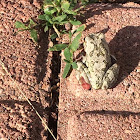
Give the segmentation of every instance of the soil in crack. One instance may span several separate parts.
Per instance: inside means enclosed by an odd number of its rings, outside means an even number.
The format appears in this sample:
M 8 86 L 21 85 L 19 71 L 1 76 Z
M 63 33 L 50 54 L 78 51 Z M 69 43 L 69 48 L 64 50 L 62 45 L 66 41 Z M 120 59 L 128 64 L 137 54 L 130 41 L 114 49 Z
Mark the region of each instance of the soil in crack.
M 60 52 L 53 52 L 52 65 L 51 67 L 52 71 L 51 80 L 50 78 L 51 84 L 52 100 L 51 107 L 50 105 L 49 112 L 50 112 L 49 117 L 49 123 L 48 125 L 51 130 L 56 138 L 57 136 L 57 127 L 58 111 L 59 95 L 59 88 L 60 78 L 59 76 L 60 72 L 61 60 L 60 56 Z M 48 138 L 49 140 L 53 140 L 53 139 L 50 133 L 49 132 Z

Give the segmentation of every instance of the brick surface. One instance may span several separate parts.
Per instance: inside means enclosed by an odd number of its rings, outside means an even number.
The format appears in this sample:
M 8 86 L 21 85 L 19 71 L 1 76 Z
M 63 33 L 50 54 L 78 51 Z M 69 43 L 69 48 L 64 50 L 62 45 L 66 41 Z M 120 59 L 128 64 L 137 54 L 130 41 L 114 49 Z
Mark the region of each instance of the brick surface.
M 109 44 L 110 50 L 112 54 L 116 56 L 118 63 L 120 66 L 120 73 L 116 85 L 113 89 L 103 90 L 95 90 L 93 89 L 88 91 L 83 89 L 79 84 L 75 76 L 75 72 L 74 69 L 67 79 L 61 79 L 60 88 L 59 111 L 58 120 L 58 140 L 81 140 L 104 139 L 136 139 L 136 140 L 140 139 L 139 135 L 140 127 L 140 91 L 139 93 L 140 85 L 140 72 L 139 74 L 140 63 L 139 62 L 140 58 L 139 54 L 140 50 L 140 20 L 139 16 L 140 10 L 140 5 L 133 3 L 133 5 L 127 4 L 121 5 L 99 4 L 95 4 L 87 6 L 85 10 L 85 18 L 86 30 L 83 34 L 83 37 L 87 36 L 90 33 L 101 32 L 105 33 L 106 39 Z M 62 66 L 61 71 L 63 72 L 65 64 L 62 59 Z M 63 60 L 63 54 L 62 57 Z

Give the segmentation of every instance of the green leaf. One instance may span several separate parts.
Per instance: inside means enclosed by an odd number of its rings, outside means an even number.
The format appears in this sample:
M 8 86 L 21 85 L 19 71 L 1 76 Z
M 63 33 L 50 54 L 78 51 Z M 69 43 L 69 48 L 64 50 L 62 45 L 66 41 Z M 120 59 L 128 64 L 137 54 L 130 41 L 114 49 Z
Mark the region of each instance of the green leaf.
M 73 25 L 80 25 L 83 24 L 79 21 L 71 21 L 69 22 Z
M 67 46 L 67 44 L 57 44 L 52 47 L 47 50 L 49 51 L 60 51 L 66 48 Z
M 52 7 L 48 7 L 44 9 L 44 13 L 48 15 L 51 15 L 57 11 L 56 8 Z
M 50 38 L 53 40 L 57 37 L 57 34 L 55 33 L 53 34 L 52 34 Z
M 52 24 L 53 23 L 50 16 L 45 14 L 44 15 L 40 15 L 39 14 L 38 19 L 47 21 L 48 23 Z
M 51 10 L 51 14 L 55 13 L 57 11 L 56 8 L 55 8 Z
M 46 21 L 47 21 L 51 24 L 53 24 L 51 17 L 47 15 L 45 15 L 45 17 Z
M 70 61 L 71 59 L 72 54 L 71 53 L 69 49 L 67 48 L 65 48 L 64 51 L 64 55 L 67 60 Z
M 64 20 L 67 16 L 65 13 L 64 15 L 58 16 L 53 18 L 54 21 L 59 21 L 60 22 Z
M 45 15 L 40 15 L 39 14 L 38 19 L 42 20 L 46 20 Z
M 30 24 L 29 22 L 28 28 L 31 28 L 35 25 L 37 24 L 31 19 L 30 20 Z
M 69 38 L 71 42 L 72 35 L 71 31 L 69 31 Z
M 65 10 L 65 13 L 73 15 L 77 15 L 77 13 L 73 11 L 69 10 Z
M 77 69 L 78 67 L 76 62 L 74 62 L 76 61 L 72 62 L 72 65 L 73 69 Z
M 66 77 L 70 70 L 71 66 L 71 64 L 70 63 L 66 63 L 66 65 L 64 69 L 63 76 L 63 78 L 67 78 Z
M 44 17 L 45 15 L 45 20 L 48 21 L 50 20 L 50 17 L 49 16 L 45 14 Z
M 62 21 L 58 24 L 63 25 L 69 22 L 67 21 Z
M 48 26 L 46 25 L 44 29 L 44 32 L 48 31 Z
M 43 1 L 45 6 L 45 4 L 48 4 L 46 5 L 51 4 L 52 0 L 45 0 Z
M 55 21 L 54 24 L 60 25 L 64 25 L 64 24 L 68 23 L 68 21 L 64 21 L 66 20 L 59 22 Z M 62 31 L 63 33 L 63 30 Z
M 78 29 L 77 27 L 76 33 L 79 32 L 80 32 L 84 31 L 85 27 L 85 25 L 80 26 Z
M 62 8 L 64 12 L 69 9 L 70 5 L 71 4 L 67 1 L 63 1 L 65 2 L 62 2 L 61 8 Z
M 57 0 L 59 2 L 62 0 Z
M 18 28 L 26 29 L 27 28 L 22 22 L 16 21 L 15 23 L 15 27 Z
M 30 21 L 30 25 L 36 25 L 36 24 L 31 18 Z
M 37 32 L 35 29 L 34 29 L 30 30 L 30 32 L 31 36 L 36 43 L 38 41 Z
M 63 60 L 67 63 L 69 63 L 71 62 L 65 59 Z
M 76 51 L 77 50 L 79 46 L 80 40 L 82 33 L 79 33 L 74 39 L 72 42 L 72 45 L 71 43 L 70 47 L 72 51 Z

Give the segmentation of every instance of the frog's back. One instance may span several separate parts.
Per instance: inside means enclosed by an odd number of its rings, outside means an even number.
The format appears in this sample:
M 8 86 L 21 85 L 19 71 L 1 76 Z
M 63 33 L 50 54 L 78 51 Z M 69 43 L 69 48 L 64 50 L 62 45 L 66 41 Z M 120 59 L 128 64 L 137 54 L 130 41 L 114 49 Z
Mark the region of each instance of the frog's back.
M 91 79 L 90 79 L 92 87 L 96 89 L 100 88 L 102 85 L 102 81 L 103 77 L 107 70 L 110 66 L 111 65 L 111 61 L 110 54 L 107 42 L 106 42 L 103 34 L 101 33 L 97 33 L 99 34 L 93 34 L 89 36 L 90 38 L 90 46 L 87 46 L 85 50 L 86 51 L 86 55 L 87 59 L 86 64 L 89 69 L 91 77 Z

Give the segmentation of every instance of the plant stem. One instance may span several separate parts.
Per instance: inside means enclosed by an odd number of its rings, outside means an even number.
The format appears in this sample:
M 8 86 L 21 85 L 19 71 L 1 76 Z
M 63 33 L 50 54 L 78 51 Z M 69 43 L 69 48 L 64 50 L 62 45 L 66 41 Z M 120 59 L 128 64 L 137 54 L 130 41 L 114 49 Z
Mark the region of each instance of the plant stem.
M 55 26 L 55 24 L 53 24 L 53 27 L 59 38 L 60 38 L 60 32 L 58 30 Z

